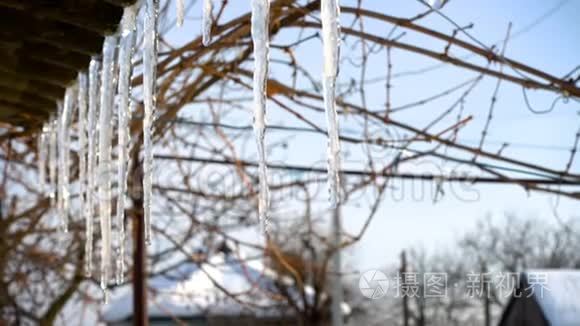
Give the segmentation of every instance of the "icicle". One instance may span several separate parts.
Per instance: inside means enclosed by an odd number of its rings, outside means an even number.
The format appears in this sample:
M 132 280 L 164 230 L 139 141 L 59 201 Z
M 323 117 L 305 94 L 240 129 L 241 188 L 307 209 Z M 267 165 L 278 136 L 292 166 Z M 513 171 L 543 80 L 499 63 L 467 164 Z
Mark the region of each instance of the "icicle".
M 111 267 L 111 189 L 112 184 L 111 180 L 112 158 L 111 160 L 112 142 L 112 115 L 114 92 L 114 69 L 115 51 L 118 39 L 114 36 L 109 36 L 105 38 L 103 50 L 103 60 L 101 78 L 100 110 L 99 117 L 99 141 L 98 184 L 99 212 L 102 238 L 101 257 L 101 287 L 106 295 Z
M 61 153 L 64 153 L 62 144 L 61 140 L 62 140 L 61 132 L 62 133 L 61 123 L 63 112 L 63 105 L 61 100 L 57 100 L 57 116 L 55 125 L 56 129 L 57 145 L 56 144 L 57 160 L 56 168 L 57 170 L 57 181 L 55 189 L 56 212 L 56 216 L 59 221 L 62 221 L 62 193 L 61 191 L 63 182 Z M 62 223 L 63 222 L 59 223 L 59 227 L 62 227 Z
M 97 143 L 97 124 L 96 126 L 99 90 L 99 74 L 100 62 L 92 57 L 89 67 L 89 77 L 87 126 L 88 151 L 87 158 L 87 182 L 86 207 L 86 214 L 85 218 L 90 221 L 86 226 L 85 263 L 85 275 L 88 277 L 92 276 L 94 220 L 94 196 L 96 184 L 95 176 L 97 163 L 96 149 Z
M 180 27 L 183 25 L 184 18 L 185 12 L 184 0 L 177 0 L 176 3 L 176 10 L 177 12 L 176 17 L 177 15 L 176 22 L 177 26 Z
M 49 126 L 50 130 L 49 137 L 49 182 L 50 185 L 48 190 L 51 206 L 52 207 L 56 206 L 57 180 L 57 168 L 58 164 L 57 141 L 58 136 L 57 132 L 58 128 L 58 119 L 52 115 L 49 120 Z
M 87 149 L 87 102 L 88 92 L 87 87 L 88 81 L 85 73 L 79 73 L 78 78 L 78 130 L 79 148 L 78 152 L 79 160 L 79 185 L 80 213 L 85 221 L 85 241 L 89 242 L 88 231 L 91 229 L 92 219 L 87 213 L 87 200 L 90 195 L 87 189 L 87 159 L 86 155 Z M 93 258 L 87 253 L 87 243 L 85 243 L 85 259 Z
M 38 155 L 37 165 L 38 163 L 39 185 L 40 191 L 43 196 L 46 194 L 46 174 L 47 162 L 48 146 L 49 132 L 49 128 L 47 124 L 44 124 L 40 134 L 38 137 L 37 153 Z
M 321 7 L 322 32 L 323 46 L 323 58 L 324 64 L 323 71 L 323 93 L 327 124 L 329 142 L 328 147 L 328 179 L 331 207 L 336 207 L 340 200 L 340 183 L 339 179 L 340 163 L 340 154 L 339 131 L 335 95 L 336 77 L 338 72 L 340 39 L 340 24 L 339 19 L 340 9 L 338 0 L 321 0 Z
M 70 194 L 69 190 L 70 146 L 70 125 L 72 114 L 74 107 L 74 97 L 75 87 L 70 87 L 66 89 L 64 101 L 60 116 L 58 137 L 59 157 L 58 170 L 59 168 L 59 188 L 58 192 L 59 204 L 59 215 L 61 222 L 61 230 L 64 232 L 68 232 L 69 198 Z
M 122 18 L 121 23 L 121 36 L 125 36 L 135 31 L 136 27 L 136 17 L 138 13 L 139 9 L 140 2 L 138 1 L 131 6 L 125 7 Z
M 77 90 L 75 86 L 72 86 L 66 89 L 63 112 L 64 114 L 63 126 L 64 134 L 64 170 L 63 199 L 64 223 L 63 230 L 68 233 L 68 218 L 70 206 L 70 155 L 70 129 L 76 98 L 76 92 Z
M 116 283 L 119 284 L 123 282 L 124 270 L 124 259 L 125 251 L 124 247 L 125 239 L 124 213 L 125 205 L 125 195 L 127 187 L 128 167 L 129 120 L 130 114 L 129 102 L 131 75 L 132 70 L 131 65 L 131 61 L 135 39 L 135 29 L 136 15 L 138 7 L 134 5 L 126 8 L 124 14 L 122 22 L 122 35 L 119 53 L 119 68 L 118 91 L 119 96 L 118 119 L 118 153 L 117 176 L 118 183 L 116 219 L 117 235 Z
M 158 0 L 146 0 L 146 7 L 144 27 L 143 57 L 144 73 L 143 82 L 144 86 L 144 107 L 143 130 L 143 145 L 144 149 L 143 158 L 143 190 L 144 196 L 143 200 L 144 208 L 144 219 L 145 229 L 144 234 L 146 243 L 150 245 L 151 239 L 151 208 L 152 186 L 153 159 L 151 134 L 156 102 L 155 88 L 156 78 L 157 52 L 157 24 Z
M 80 214 L 85 218 L 85 226 L 87 227 L 90 221 L 86 213 L 86 201 L 87 189 L 86 177 L 87 179 L 86 170 L 86 159 L 87 137 L 86 123 L 87 101 L 87 76 L 83 73 L 79 73 L 77 82 L 78 86 L 78 131 L 79 147 L 78 151 L 79 163 L 79 184 Z
M 259 219 L 264 233 L 267 235 L 269 231 L 268 211 L 269 205 L 269 197 L 268 174 L 267 170 L 265 140 L 266 123 L 265 119 L 266 111 L 266 86 L 268 77 L 269 55 L 269 13 L 270 5 L 269 0 L 252 0 L 252 7 L 251 30 L 253 42 L 255 67 L 253 80 L 254 110 L 254 129 L 258 151 L 259 165 L 258 169 L 259 173 L 260 190 L 258 203 Z
M 213 10 L 213 0 L 204 0 L 203 6 L 202 23 L 202 42 L 204 46 L 208 46 L 211 42 L 212 36 L 211 34 L 212 30 L 213 20 L 212 14 Z

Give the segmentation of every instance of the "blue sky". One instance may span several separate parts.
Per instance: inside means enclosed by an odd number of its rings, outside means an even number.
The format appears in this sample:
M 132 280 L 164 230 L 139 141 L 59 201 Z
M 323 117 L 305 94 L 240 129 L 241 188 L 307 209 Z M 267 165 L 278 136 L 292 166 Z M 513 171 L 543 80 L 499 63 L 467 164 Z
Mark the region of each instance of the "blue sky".
M 555 223 L 554 210 L 563 218 L 578 218 L 578 202 L 537 193 L 526 193 L 521 187 L 509 185 L 479 185 L 462 190 L 465 196 L 475 200 L 466 201 L 452 195 L 454 189 L 446 188 L 447 195 L 435 205 L 430 198 L 414 198 L 409 183 L 401 183 L 403 199 L 395 199 L 396 194 L 389 192 L 363 240 L 346 255 L 348 267 L 360 271 L 381 267 L 396 260 L 401 249 L 413 245 L 423 245 L 429 250 L 435 251 L 452 246 L 461 232 L 474 226 L 476 220 L 490 214 L 498 218 L 505 213 L 513 213 L 522 217 L 538 217 L 549 223 Z M 469 32 L 488 46 L 502 40 L 511 21 L 513 38 L 508 41 L 506 56 L 558 76 L 563 76 L 579 64 L 580 45 L 578 41 L 580 1 L 538 0 L 483 1 L 465 0 L 453 0 L 441 10 L 460 25 L 475 24 Z M 500 88 L 498 100 L 485 149 L 495 152 L 506 140 L 515 144 L 505 151 L 506 155 L 559 169 L 565 166 L 580 120 L 578 116 L 580 106 L 577 102 L 561 103 L 550 113 L 542 115 L 533 114 L 525 106 L 520 87 L 504 82 Z M 397 106 L 430 96 L 478 75 L 445 65 L 422 75 L 393 78 L 392 105 Z M 326 139 L 320 136 L 306 135 L 282 135 L 268 132 L 268 142 L 292 136 L 288 149 L 283 152 L 274 150 L 270 158 L 270 162 L 283 161 L 287 163 L 325 165 Z M 474 145 L 482 131 L 496 80 L 488 77 L 484 79 L 474 92 L 466 99 L 465 113 L 474 115 L 474 119 L 459 133 L 459 139 L 466 144 Z M 422 126 L 449 107 L 460 92 L 452 96 L 395 115 L 395 119 Z M 395 16 L 411 17 L 425 8 L 414 0 L 367 0 L 364 7 Z M 393 72 L 397 73 L 439 65 L 436 61 L 393 49 Z M 321 69 L 321 44 L 316 38 L 303 46 L 296 53 L 298 60 L 315 76 L 319 76 Z M 186 42 L 199 35 L 201 4 L 195 3 L 183 28 L 171 30 L 171 37 L 177 42 Z M 354 232 L 360 228 L 368 208 L 368 198 L 364 197 L 345 207 L 343 216 L 346 230 Z M 368 107 L 381 109 L 385 103 L 384 81 L 367 86 Z M 269 123 L 302 126 L 296 119 L 271 105 L 268 114 Z M 536 109 L 545 109 L 556 98 L 554 94 L 538 91 L 529 91 L 529 96 Z M 368 79 L 385 76 L 385 55 L 377 54 L 369 63 Z M 400 40 L 441 50 L 446 45 L 409 32 Z M 418 23 L 449 34 L 454 28 L 435 14 Z M 362 154 L 361 146 L 344 145 L 343 150 L 351 154 L 344 158 L 349 166 L 357 166 Z M 250 1 L 231 1 L 228 15 L 235 16 L 248 11 Z M 346 82 L 360 75 L 357 69 L 345 63 L 341 68 L 339 82 Z M 389 25 L 366 21 L 366 30 L 384 37 L 390 29 Z M 341 117 L 341 130 L 360 130 L 360 124 L 348 117 Z M 282 33 L 272 41 L 283 44 L 297 38 L 295 30 Z M 251 114 L 232 114 L 230 123 L 251 124 Z M 282 80 L 287 77 L 282 69 L 274 65 L 271 70 L 271 77 Z M 304 111 L 307 116 L 324 125 L 324 116 Z M 442 122 L 440 130 L 450 125 L 457 114 L 452 114 L 450 118 Z M 348 40 L 343 46 L 343 55 L 348 56 L 351 44 Z M 460 57 L 466 54 L 452 47 L 451 54 Z M 417 172 L 425 167 L 411 165 L 405 168 Z M 529 26 L 548 13 L 551 14 L 534 27 Z M 342 5 L 355 6 L 357 1 L 341 1 Z M 192 115 L 200 119 L 208 117 L 199 112 Z M 353 16 L 343 15 L 343 20 L 350 23 Z M 579 171 L 580 165 L 577 159 L 572 170 Z M 326 201 L 321 198 L 321 212 Z M 476 63 L 481 63 L 475 58 L 469 58 Z

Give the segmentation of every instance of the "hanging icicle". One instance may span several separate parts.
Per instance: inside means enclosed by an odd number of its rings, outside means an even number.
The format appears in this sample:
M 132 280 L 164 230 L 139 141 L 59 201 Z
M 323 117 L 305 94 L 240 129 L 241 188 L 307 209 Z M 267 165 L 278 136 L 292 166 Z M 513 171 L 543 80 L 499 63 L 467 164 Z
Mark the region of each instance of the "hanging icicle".
M 63 135 L 64 141 L 63 145 L 64 151 L 64 176 L 62 192 L 63 196 L 63 215 L 64 221 L 63 228 L 64 232 L 68 232 L 68 217 L 70 209 L 70 157 L 70 131 L 76 96 L 75 92 L 76 88 L 73 86 L 67 89 L 65 93 L 63 113 L 64 119 L 62 120 L 63 124 L 64 136 Z
M 57 180 L 58 154 L 58 120 L 55 116 L 51 116 L 49 120 L 49 163 L 48 161 L 49 169 L 49 187 L 48 187 L 50 202 L 51 207 L 55 207 L 56 203 L 57 186 L 58 182 Z
M 85 274 L 88 278 L 92 275 L 94 220 L 94 203 L 96 183 L 97 159 L 96 153 L 97 139 L 97 119 L 99 95 L 99 77 L 100 63 L 97 59 L 92 58 L 89 65 L 89 77 L 87 127 L 88 150 L 87 157 L 87 178 L 86 209 L 85 219 L 89 221 L 86 226 L 85 261 Z
M 74 106 L 75 89 L 74 86 L 66 89 L 64 101 L 60 116 L 58 136 L 58 143 L 59 163 L 58 161 L 59 179 L 58 200 L 59 214 L 61 231 L 68 232 L 68 218 L 70 203 L 70 197 L 69 186 L 70 180 L 69 176 L 70 162 L 70 124 Z
M 213 0 L 203 0 L 203 10 L 201 18 L 201 42 L 204 46 L 208 46 L 211 42 L 211 31 L 213 23 L 213 19 L 212 15 L 213 11 Z
M 204 0 L 203 6 L 202 21 L 202 42 L 204 46 L 208 46 L 211 42 L 212 37 L 211 32 L 212 34 L 213 16 L 212 18 L 213 6 L 213 0 Z
M 119 100 L 118 105 L 118 153 L 117 176 L 118 183 L 117 192 L 116 226 L 117 230 L 117 237 L 116 241 L 117 245 L 116 270 L 115 279 L 117 284 L 122 284 L 125 270 L 124 262 L 125 250 L 125 227 L 124 223 L 125 211 L 125 198 L 127 186 L 129 154 L 128 154 L 130 109 L 129 105 L 131 76 L 132 69 L 131 64 L 131 60 L 135 41 L 136 17 L 138 7 L 134 5 L 125 9 L 122 21 L 122 32 L 121 41 L 119 52 L 119 68 L 118 91 Z
M 105 301 L 107 301 L 107 287 L 109 280 L 111 268 L 111 248 L 112 250 L 111 235 L 112 230 L 111 223 L 111 190 L 112 184 L 111 180 L 112 164 L 111 154 L 112 148 L 112 114 L 114 98 L 114 74 L 115 52 L 117 44 L 117 38 L 114 36 L 109 36 L 105 38 L 103 50 L 103 60 L 101 78 L 100 110 L 99 117 L 99 137 L 98 186 L 99 210 L 102 240 L 101 249 L 101 287 L 105 295 Z
M 338 72 L 340 40 L 340 24 L 339 19 L 340 9 L 338 0 L 321 0 L 321 11 L 322 29 L 323 51 L 323 93 L 328 133 L 328 181 L 331 207 L 336 207 L 340 200 L 340 183 L 339 179 L 340 163 L 340 153 L 339 130 L 335 96 L 336 79 Z
M 85 73 L 79 73 L 77 82 L 78 86 L 78 121 L 77 125 L 78 127 L 79 150 L 78 148 L 79 166 L 79 194 L 80 210 L 81 216 L 83 216 L 85 220 L 85 227 L 88 228 L 88 224 L 91 222 L 90 218 L 86 214 L 87 180 L 86 160 L 87 138 L 86 122 L 87 102 L 88 93 L 87 92 L 87 77 Z
M 146 244 L 150 244 L 151 240 L 151 209 L 152 187 L 153 158 L 152 145 L 152 127 L 155 110 L 156 100 L 156 84 L 157 46 L 157 26 L 158 0 L 146 0 L 146 8 L 144 26 L 143 58 L 144 72 L 143 81 L 144 103 L 143 134 L 143 190 L 144 196 L 143 200 L 144 208 L 144 223 L 145 228 L 144 235 Z
M 269 206 L 269 191 L 265 141 L 266 121 L 265 117 L 266 113 L 267 96 L 266 89 L 268 77 L 269 55 L 269 15 L 270 5 L 269 0 L 252 0 L 251 32 L 252 36 L 254 52 L 254 60 L 255 64 L 253 80 L 254 112 L 254 131 L 257 145 L 259 164 L 258 170 L 259 174 L 259 182 L 260 186 L 259 191 L 258 208 L 260 224 L 264 233 L 268 236 L 269 228 L 268 212 Z
M 63 149 L 62 138 L 62 128 L 63 104 L 61 100 L 57 100 L 57 120 L 55 124 L 56 128 L 57 142 L 57 162 L 56 166 L 57 172 L 57 181 L 55 189 L 56 212 L 56 216 L 59 222 L 59 227 L 62 232 L 62 226 L 63 202 L 62 198 L 63 176 L 62 159 L 61 157 L 64 153 Z
M 176 0 L 176 23 L 178 27 L 181 27 L 183 24 L 185 13 L 185 11 L 184 0 Z
M 38 158 L 37 162 L 38 166 L 39 184 L 40 191 L 43 196 L 46 194 L 47 187 L 46 184 L 46 178 L 47 164 L 49 133 L 49 123 L 45 123 L 37 140 L 37 152 Z

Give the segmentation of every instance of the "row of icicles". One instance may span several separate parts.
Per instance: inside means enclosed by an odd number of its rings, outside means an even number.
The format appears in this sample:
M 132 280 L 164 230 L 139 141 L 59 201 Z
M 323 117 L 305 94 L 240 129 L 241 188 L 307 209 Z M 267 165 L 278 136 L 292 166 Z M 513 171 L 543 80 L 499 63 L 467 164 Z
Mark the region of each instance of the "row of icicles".
M 112 251 L 115 250 L 115 279 L 118 284 L 123 282 L 125 248 L 124 210 L 127 187 L 130 137 L 129 126 L 130 117 L 137 104 L 131 100 L 132 57 L 136 38 L 136 23 L 140 2 L 132 6 L 126 7 L 118 34 L 106 37 L 101 58 L 93 57 L 87 72 L 80 72 L 76 83 L 67 88 L 63 103 L 59 104 L 57 115 L 46 122 L 38 139 L 38 157 L 40 183 L 43 190 L 49 197 L 52 205 L 56 210 L 61 230 L 67 233 L 70 208 L 70 130 L 74 120 L 73 116 L 76 108 L 77 117 L 79 170 L 79 210 L 85 221 L 86 240 L 85 249 L 85 274 L 90 277 L 93 269 L 93 218 L 99 216 L 101 235 L 101 286 L 107 299 L 107 289 L 111 274 Z M 269 24 L 270 0 L 251 0 L 252 9 L 251 24 L 255 66 L 253 82 L 253 94 L 254 130 L 257 144 L 259 183 L 258 207 L 260 224 L 265 235 L 269 232 L 268 212 L 269 194 L 266 148 L 264 142 L 266 127 L 266 111 L 269 56 Z M 331 206 L 335 207 L 339 202 L 340 144 L 335 95 L 335 90 L 339 59 L 340 31 L 338 0 L 321 0 L 322 39 L 323 43 L 323 94 L 328 133 L 328 180 Z M 147 244 L 151 241 L 151 215 L 153 158 L 151 133 L 155 112 L 155 91 L 157 56 L 157 24 L 159 0 L 145 0 L 143 18 L 143 101 L 144 105 L 143 126 L 143 194 L 145 237 Z M 202 43 L 207 46 L 211 41 L 213 0 L 204 0 L 202 22 Z M 112 218 L 113 178 L 116 174 L 116 195 L 115 238 L 113 239 Z M 182 26 L 185 11 L 184 0 L 177 0 L 177 25 Z M 115 113 L 117 118 L 117 160 L 113 161 L 113 122 Z
M 115 251 L 115 280 L 117 284 L 124 283 L 125 265 L 125 231 L 124 218 L 128 176 L 130 133 L 129 124 L 131 115 L 136 109 L 136 104 L 131 98 L 132 58 L 136 41 L 136 21 L 140 6 L 138 1 L 136 4 L 125 8 L 118 33 L 105 38 L 102 55 L 91 59 L 88 72 L 80 72 L 77 81 L 66 89 L 64 101 L 58 105 L 57 114 L 44 124 L 38 140 L 38 165 L 41 190 L 50 198 L 51 206 L 55 209 L 61 232 L 67 232 L 71 207 L 70 200 L 71 194 L 70 171 L 71 129 L 76 121 L 78 147 L 79 212 L 85 222 L 85 275 L 91 277 L 93 270 L 94 217 L 99 216 L 101 235 L 100 284 L 107 302 L 107 289 L 112 272 L 112 252 Z M 143 128 L 143 193 L 145 241 L 150 244 L 151 236 L 150 217 L 151 213 L 152 171 L 153 161 L 151 136 L 153 119 L 155 111 L 155 76 L 157 61 L 157 26 L 158 0 L 145 0 L 144 8 L 143 73 L 143 97 L 144 101 Z M 116 216 L 112 218 L 112 200 L 116 197 Z M 115 159 L 113 153 L 113 145 L 116 141 L 117 154 Z M 113 132 L 115 117 L 117 122 L 117 132 Z

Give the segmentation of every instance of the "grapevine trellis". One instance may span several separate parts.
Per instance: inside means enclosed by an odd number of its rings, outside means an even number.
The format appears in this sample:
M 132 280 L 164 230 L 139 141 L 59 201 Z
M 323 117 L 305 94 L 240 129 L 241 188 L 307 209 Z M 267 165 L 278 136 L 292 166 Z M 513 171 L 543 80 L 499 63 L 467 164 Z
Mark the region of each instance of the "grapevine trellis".
M 212 0 L 204 0 L 201 37 L 180 49 L 158 56 L 158 0 L 147 0 L 125 8 L 121 24 L 117 33 L 106 37 L 101 55 L 92 58 L 87 72 L 80 72 L 76 83 L 68 87 L 57 114 L 46 122 L 38 136 L 38 170 L 41 184 L 56 210 L 62 232 L 67 232 L 71 207 L 71 125 L 76 124 L 78 132 L 78 155 L 79 207 L 85 222 L 85 274 L 90 277 L 93 273 L 94 218 L 98 217 L 101 233 L 100 281 L 102 290 L 107 291 L 114 266 L 116 283 L 123 283 L 125 272 L 125 198 L 127 190 L 131 137 L 143 137 L 143 205 L 146 243 L 152 240 L 153 160 L 180 160 L 258 168 L 259 188 L 256 194 L 259 220 L 264 234 L 269 237 L 270 227 L 268 212 L 270 201 L 269 169 L 301 170 L 327 174 L 330 207 L 336 207 L 341 201 L 340 175 L 365 176 L 370 184 L 378 177 L 406 177 L 392 168 L 398 163 L 426 154 L 412 151 L 407 144 L 420 138 L 472 154 L 475 160 L 467 162 L 494 176 L 487 178 L 463 178 L 459 176 L 423 176 L 434 180 L 512 183 L 534 190 L 563 195 L 577 199 L 579 194 L 547 185 L 578 185 L 580 176 L 570 171 L 578 140 L 577 135 L 566 169 L 559 170 L 513 159 L 498 153 L 484 150 L 481 144 L 474 147 L 461 144 L 444 136 L 448 132 L 457 132 L 470 118 L 459 118 L 456 124 L 439 133 L 409 125 L 390 116 L 372 111 L 361 105 L 337 97 L 336 80 L 339 67 L 339 50 L 341 34 L 374 43 L 389 49 L 400 49 L 452 64 L 465 69 L 520 85 L 524 89 L 540 89 L 550 91 L 564 98 L 578 100 L 580 90 L 573 81 L 553 76 L 506 57 L 489 48 L 426 28 L 409 19 L 398 18 L 356 7 L 342 7 L 342 13 L 372 18 L 427 35 L 514 70 L 512 74 L 467 62 L 448 55 L 348 26 L 340 28 L 338 0 L 313 1 L 297 8 L 286 1 L 251 0 L 252 12 L 221 25 L 212 24 L 217 18 Z M 230 157 L 218 162 L 194 157 L 162 155 L 153 156 L 153 138 L 168 129 L 178 110 L 218 80 L 228 78 L 237 84 L 253 89 L 254 134 L 258 160 L 255 164 Z M 321 102 L 326 120 L 325 130 L 304 120 L 314 133 L 326 133 L 328 141 L 327 169 L 320 169 L 288 165 L 268 165 L 265 141 L 267 104 L 269 100 L 276 101 L 275 95 L 303 105 L 309 101 Z M 340 155 L 341 142 L 360 144 L 366 141 L 342 135 L 338 123 L 339 106 L 382 123 L 399 128 L 415 135 L 397 148 L 413 153 L 377 171 L 346 170 L 341 168 Z M 321 90 L 310 91 L 269 78 L 270 37 L 282 28 L 289 27 L 320 30 L 323 45 Z M 188 85 L 171 102 L 167 93 L 170 85 L 178 76 L 171 63 L 182 59 L 184 65 L 195 65 L 195 61 L 211 51 L 221 51 L 233 47 L 238 40 L 249 36 L 252 42 L 233 60 L 203 67 L 203 77 Z M 519 179 L 508 177 L 500 170 L 477 162 L 477 156 L 536 172 L 545 177 L 533 179 Z M 185 15 L 184 0 L 176 0 L 177 25 L 182 25 Z M 251 55 L 255 61 L 253 72 L 238 66 Z M 252 85 L 227 75 L 234 70 L 244 78 L 252 78 Z M 140 121 L 142 133 L 136 131 L 134 118 L 141 111 Z M 142 36 L 137 31 L 138 17 L 144 18 Z M 142 75 L 136 74 L 132 68 L 138 62 L 142 65 Z M 320 21 L 304 19 L 319 11 Z M 429 154 L 444 159 L 455 159 L 433 151 Z M 136 50 L 136 42 L 141 36 L 143 40 L 141 52 Z M 430 1 L 434 9 L 441 7 L 444 1 Z M 365 230 L 349 239 L 349 243 L 359 240 Z M 143 85 L 142 94 L 132 92 L 136 85 Z M 158 110 L 160 99 L 163 103 L 163 111 Z M 117 198 L 115 211 L 112 206 L 113 198 Z M 301 120 L 300 114 L 286 108 Z M 134 98 L 142 95 L 142 104 Z M 111 120 L 117 120 L 116 131 Z M 411 179 L 422 176 L 406 175 Z M 196 48 L 201 43 L 206 48 Z

